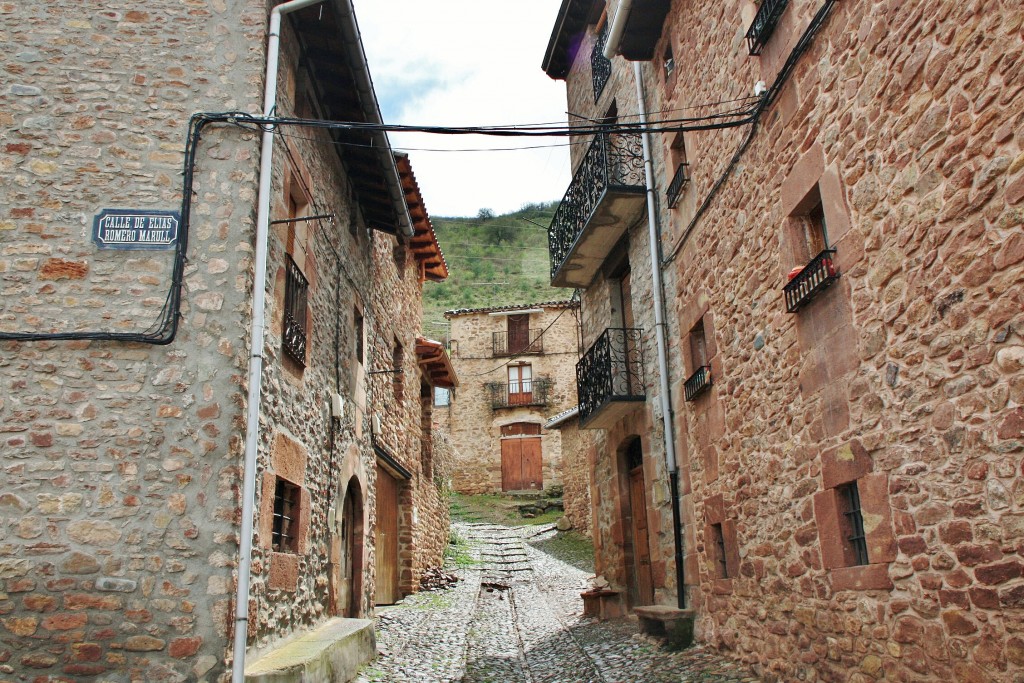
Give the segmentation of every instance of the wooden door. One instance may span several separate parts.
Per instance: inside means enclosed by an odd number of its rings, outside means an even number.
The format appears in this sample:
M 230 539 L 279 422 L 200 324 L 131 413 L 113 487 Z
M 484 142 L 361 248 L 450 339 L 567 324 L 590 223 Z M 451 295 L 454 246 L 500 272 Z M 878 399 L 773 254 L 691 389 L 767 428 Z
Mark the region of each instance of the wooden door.
M 510 354 L 516 354 L 521 353 L 526 350 L 529 345 L 529 314 L 507 315 L 507 349 Z
M 523 405 L 529 405 L 532 401 L 532 368 L 530 365 L 508 366 L 508 402 L 510 406 Z
M 539 434 L 539 425 L 526 423 L 519 423 L 502 427 L 501 454 L 502 490 L 507 491 L 526 490 L 533 489 L 538 490 L 543 488 L 543 474 L 541 438 L 532 434 Z
M 629 470 L 629 493 L 631 516 L 631 525 L 633 553 L 633 569 L 636 604 L 645 605 L 653 603 L 653 583 L 652 579 L 644 477 L 642 465 Z
M 375 604 L 380 605 L 394 604 L 402 597 L 398 588 L 399 569 L 398 481 L 378 464 L 377 469 L 376 511 L 376 583 Z

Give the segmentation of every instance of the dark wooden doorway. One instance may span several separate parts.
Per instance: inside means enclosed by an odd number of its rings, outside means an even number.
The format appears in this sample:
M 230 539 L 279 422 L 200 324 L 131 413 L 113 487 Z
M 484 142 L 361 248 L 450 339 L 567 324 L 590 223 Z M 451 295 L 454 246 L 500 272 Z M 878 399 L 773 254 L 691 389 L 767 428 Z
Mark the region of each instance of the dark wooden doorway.
M 529 314 L 507 315 L 507 337 L 508 335 L 507 349 L 510 354 L 516 354 L 524 352 L 530 346 L 530 341 Z
M 540 432 L 540 425 L 533 423 L 515 423 L 502 427 L 501 454 L 502 487 L 503 491 L 529 490 L 543 489 L 542 452 Z
M 329 610 L 331 614 L 355 619 L 361 615 L 363 534 L 364 532 L 362 494 L 357 480 L 353 478 L 346 487 L 346 494 L 341 507 L 341 518 L 337 533 L 332 537 L 332 562 L 335 566 L 331 574 L 332 584 L 329 596 Z
M 647 514 L 646 489 L 643 468 L 643 457 L 641 440 L 637 437 L 629 444 L 625 456 L 628 477 L 629 523 L 625 525 L 630 534 L 629 545 L 633 552 L 627 552 L 628 574 L 631 581 L 629 588 L 631 602 L 635 605 L 647 605 L 653 603 L 653 587 Z
M 375 604 L 380 605 L 395 604 L 402 596 L 399 589 L 399 482 L 378 464 L 377 469 L 376 507 L 376 581 Z

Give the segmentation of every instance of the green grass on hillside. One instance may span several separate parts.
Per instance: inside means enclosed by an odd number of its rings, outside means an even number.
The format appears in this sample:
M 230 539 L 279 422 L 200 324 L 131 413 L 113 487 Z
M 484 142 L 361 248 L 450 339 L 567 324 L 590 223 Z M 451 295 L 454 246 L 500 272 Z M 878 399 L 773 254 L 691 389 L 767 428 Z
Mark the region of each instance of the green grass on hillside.
M 547 250 L 547 229 L 558 202 L 544 204 L 530 204 L 513 213 L 494 217 L 484 208 L 477 217 L 451 218 L 434 216 L 431 220 L 449 267 L 449 278 L 443 283 L 428 283 L 424 289 L 424 333 L 433 338 L 444 338 L 447 325 L 442 313 L 447 310 L 533 303 L 571 298 L 572 289 L 552 288 L 549 284 L 549 260 Z

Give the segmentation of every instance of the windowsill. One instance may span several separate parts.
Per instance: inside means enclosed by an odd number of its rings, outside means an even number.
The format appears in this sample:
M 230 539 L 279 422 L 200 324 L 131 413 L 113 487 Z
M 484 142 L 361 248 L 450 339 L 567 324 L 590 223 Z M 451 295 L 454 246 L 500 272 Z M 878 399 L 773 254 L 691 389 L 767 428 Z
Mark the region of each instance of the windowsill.
M 733 593 L 733 578 L 717 578 L 712 581 L 712 593 L 720 595 L 727 595 Z
M 832 585 L 835 592 L 849 590 L 855 591 L 878 590 L 890 591 L 894 587 L 888 573 L 888 563 L 881 563 L 831 569 Z
M 270 555 L 268 585 L 269 590 L 282 590 L 288 592 L 293 592 L 297 590 L 300 556 L 294 553 L 272 551 Z

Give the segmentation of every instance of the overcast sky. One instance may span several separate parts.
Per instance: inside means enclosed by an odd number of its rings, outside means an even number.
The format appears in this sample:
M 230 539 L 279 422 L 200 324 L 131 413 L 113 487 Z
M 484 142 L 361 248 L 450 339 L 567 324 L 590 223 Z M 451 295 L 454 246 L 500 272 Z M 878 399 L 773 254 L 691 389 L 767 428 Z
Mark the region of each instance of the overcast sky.
M 540 67 L 560 0 L 520 0 L 512 4 L 487 0 L 353 0 L 377 96 L 385 123 L 460 126 L 553 122 L 565 123 L 566 100 L 564 82 L 551 80 Z M 560 138 L 508 138 L 391 133 L 392 147 L 407 150 L 429 213 L 435 216 L 474 216 L 483 207 L 500 214 L 519 209 L 523 204 L 561 199 L 571 178 L 567 141 Z M 423 149 L 499 148 L 545 145 L 542 149 L 485 152 L 419 151 Z

